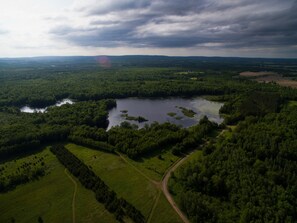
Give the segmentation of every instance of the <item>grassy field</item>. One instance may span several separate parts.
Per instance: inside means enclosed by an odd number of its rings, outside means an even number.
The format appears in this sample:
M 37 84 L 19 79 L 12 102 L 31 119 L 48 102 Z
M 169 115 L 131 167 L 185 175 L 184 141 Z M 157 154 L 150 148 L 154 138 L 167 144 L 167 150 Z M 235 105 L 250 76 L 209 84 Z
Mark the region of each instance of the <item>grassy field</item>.
M 34 160 L 34 156 L 40 157 L 44 157 L 44 162 L 48 170 L 47 175 L 35 181 L 19 186 L 14 190 L 4 194 L 0 194 L 0 222 L 11 222 L 13 218 L 17 222 L 27 222 L 29 223 L 38 222 L 38 218 L 40 217 L 46 222 L 68 223 L 72 222 L 72 203 L 74 188 L 74 184 L 65 173 L 65 169 L 48 149 L 46 149 L 35 155 L 20 159 L 20 160 L 8 162 L 1 165 L 6 165 L 7 171 L 14 172 L 20 164 Z M 113 216 L 105 210 L 104 206 L 97 202 L 93 193 L 83 187 L 77 180 L 77 192 L 75 202 L 75 210 L 76 222 L 116 222 Z
M 179 159 L 180 158 L 174 155 L 173 155 L 171 151 L 169 150 L 165 150 L 160 153 L 158 153 L 159 155 L 152 156 L 148 156 L 140 159 L 136 161 L 128 158 L 126 156 L 126 158 L 131 164 L 135 166 L 151 178 L 156 181 L 161 181 L 163 176 L 166 171 L 173 163 Z
M 76 222 L 104 222 L 108 223 L 116 222 L 112 214 L 106 211 L 103 205 L 97 202 L 94 195 L 91 191 L 84 188 L 59 162 L 53 154 L 47 148 L 40 152 L 14 161 L 10 161 L 0 165 L 2 180 L 8 175 L 22 174 L 22 166 L 31 163 L 30 167 L 31 169 L 43 167 L 46 169 L 46 175 L 37 180 L 17 186 L 14 190 L 0 195 L 0 222 L 33 222 L 38 222 L 39 216 L 46 222 L 62 222 L 69 223 L 73 222 L 72 211 L 72 203 L 75 186 L 73 180 L 76 182 L 77 188 L 75 199 L 75 216 Z M 178 216 L 172 208 L 160 190 L 160 186 L 156 181 L 160 181 L 164 173 L 172 163 L 176 161 L 178 157 L 172 155 L 170 151 L 163 151 L 160 157 L 148 157 L 136 162 L 125 157 L 125 161 L 120 156 L 89 149 L 69 143 L 66 147 L 89 166 L 99 176 L 121 197 L 122 197 L 139 209 L 150 222 L 181 222 Z M 144 175 L 148 176 L 148 180 Z
M 44 160 L 47 158 L 48 154 L 44 153 L 40 153 L 33 155 L 29 156 L 24 159 L 16 159 L 10 162 L 8 162 L 0 164 L 0 182 L 4 182 L 7 183 L 10 181 L 10 178 L 23 175 L 30 176 L 34 172 L 37 170 L 43 170 L 46 174 L 49 173 L 49 166 L 45 164 Z
M 86 147 L 77 146 L 69 143 L 66 147 L 75 155 L 79 158 L 86 164 L 93 169 L 94 172 L 112 189 L 121 197 L 122 197 L 137 207 L 144 215 L 146 217 L 148 216 L 152 207 L 157 196 L 158 191 L 154 184 L 150 182 L 142 176 L 130 166 L 123 161 L 119 156 L 85 148 Z
M 144 163 L 133 166 L 131 162 L 128 163 L 119 156 L 90 149 L 72 144 L 68 144 L 66 147 L 74 154 L 90 167 L 103 181 L 121 197 L 122 197 L 132 204 L 142 212 L 146 219 L 149 219 L 152 211 L 151 222 L 181 222 L 178 216 L 162 194 L 159 198 L 160 185 L 152 182 L 140 173 L 147 167 L 137 168 Z M 151 162 L 156 158 L 151 158 Z M 156 205 L 155 203 L 156 199 L 158 199 Z M 154 203 L 156 207 L 154 210 Z M 165 169 L 167 168 L 163 167 L 161 168 Z
M 153 223 L 157 222 L 160 223 L 182 223 L 182 220 L 178 217 L 176 213 L 171 206 L 168 205 L 168 202 L 164 194 L 162 193 L 157 204 L 155 211 L 153 214 L 150 222 Z

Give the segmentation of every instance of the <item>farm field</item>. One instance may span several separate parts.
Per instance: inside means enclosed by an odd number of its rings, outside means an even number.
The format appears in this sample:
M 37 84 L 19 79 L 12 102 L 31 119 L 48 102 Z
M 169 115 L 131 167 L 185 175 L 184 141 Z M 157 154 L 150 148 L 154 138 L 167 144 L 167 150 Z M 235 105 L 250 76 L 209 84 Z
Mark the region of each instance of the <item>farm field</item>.
M 99 151 L 90 149 L 72 144 L 68 144 L 66 148 L 80 159 L 86 164 L 112 189 L 121 197 L 122 197 L 132 204 L 141 211 L 147 220 L 149 219 L 151 214 L 155 220 L 150 222 L 181 222 L 178 216 L 174 211 L 163 195 L 159 199 L 160 185 L 151 181 L 137 171 L 134 167 L 130 165 L 118 155 L 106 153 Z M 151 213 L 155 204 L 157 198 L 157 208 L 154 208 L 154 213 Z M 160 216 L 155 218 L 154 215 Z M 158 215 L 162 212 L 161 216 Z
M 256 77 L 265 76 L 278 75 L 277 73 L 273 72 L 265 72 L 267 71 L 263 72 L 256 72 L 244 71 L 246 72 L 242 72 L 241 71 L 240 76 L 247 77 Z
M 129 163 L 136 167 L 144 173 L 150 178 L 153 180 L 158 181 L 162 180 L 162 178 L 168 168 L 175 162 L 180 158 L 174 155 L 173 155 L 171 151 L 169 150 L 162 150 L 161 153 L 154 155 L 143 157 L 135 161 L 136 160 L 129 159 L 126 155 L 122 155 Z
M 72 213 L 72 202 L 75 185 L 68 177 L 64 167 L 60 164 L 53 154 L 47 148 L 35 156 L 44 157 L 44 161 L 49 173 L 38 180 L 25 184 L 19 186 L 14 190 L 4 194 L 0 194 L 0 222 L 11 222 L 15 219 L 15 222 L 26 222 L 30 223 L 37 222 L 40 216 L 44 222 L 54 222 L 69 223 L 73 222 Z M 112 214 L 111 214 L 105 210 L 104 206 L 97 202 L 93 193 L 85 188 L 73 177 L 77 185 L 77 188 L 75 200 L 75 216 L 76 222 L 116 222 Z M 9 167 L 9 171 L 12 171 L 12 166 L 16 163 L 30 162 L 34 158 L 35 154 L 28 157 L 17 160 L 16 162 L 11 161 L 4 164 Z
M 252 72 L 246 71 L 248 72 L 241 72 L 239 75 L 243 77 L 250 78 L 260 83 L 269 83 L 274 82 L 280 85 L 281 86 L 295 88 L 297 88 L 297 81 L 293 80 L 289 79 L 291 78 L 284 77 L 280 74 L 273 72 Z

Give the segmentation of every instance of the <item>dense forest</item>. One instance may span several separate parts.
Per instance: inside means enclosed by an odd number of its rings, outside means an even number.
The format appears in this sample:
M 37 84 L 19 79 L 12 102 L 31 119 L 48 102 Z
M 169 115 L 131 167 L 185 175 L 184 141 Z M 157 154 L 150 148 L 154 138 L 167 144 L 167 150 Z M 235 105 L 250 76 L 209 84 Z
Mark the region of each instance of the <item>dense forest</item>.
M 167 123 L 162 124 L 156 123 L 149 125 L 145 125 L 145 127 L 139 130 L 134 127 L 130 124 L 126 122 L 123 123 L 119 126 L 111 128 L 108 132 L 108 143 L 114 146 L 117 150 L 126 154 L 131 158 L 136 158 L 153 153 L 159 150 L 160 153 L 160 148 L 170 148 L 175 155 L 181 155 L 181 153 L 197 148 L 202 141 L 209 133 L 218 128 L 217 124 L 209 121 L 207 117 L 203 117 L 198 124 L 188 129 L 184 129 L 180 127 L 173 124 Z
M 215 95 L 228 95 L 249 90 L 280 91 L 287 97 L 295 97 L 291 89 L 278 88 L 272 84 L 268 85 L 259 84 L 238 77 L 234 78 L 239 72 L 249 70 L 255 71 L 267 69 L 289 76 L 296 75 L 294 68 L 295 60 L 289 60 L 224 58 L 198 58 L 142 57 L 110 57 L 111 67 L 107 68 L 101 67 L 96 57 L 70 58 L 45 58 L 0 60 L 0 106 L 19 106 L 29 105 L 33 107 L 42 107 L 53 104 L 57 101 L 67 97 L 81 101 L 111 98 L 136 97 L 161 97 L 172 96 Z
M 94 191 L 97 200 L 105 205 L 106 209 L 115 214 L 116 218 L 121 221 L 127 216 L 136 222 L 144 222 L 142 214 L 133 206 L 118 196 L 80 160 L 58 143 L 70 142 L 110 153 L 122 153 L 137 161 L 144 157 L 157 156 L 164 150 L 169 150 L 175 155 L 184 156 L 193 149 L 201 149 L 201 156 L 185 164 L 172 175 L 170 188 L 181 208 L 192 222 L 297 222 L 297 179 L 295 174 L 297 157 L 297 102 L 297 89 L 282 87 L 274 83 L 261 83 L 239 76 L 239 72 L 248 71 L 271 71 L 280 73 L 286 77 L 297 78 L 297 60 L 226 58 L 183 57 L 160 57 L 128 56 L 126 57 L 110 57 L 110 67 L 100 67 L 97 57 L 61 57 L 18 59 L 0 59 L 0 158 L 1 162 L 34 152 L 49 144 L 59 160 L 85 187 Z M 218 125 L 210 121 L 205 116 L 198 124 L 187 129 L 168 123 L 146 125 L 140 129 L 135 125 L 125 122 L 106 131 L 108 124 L 108 111 L 116 106 L 116 98 L 139 97 L 192 97 L 206 94 L 211 100 L 225 102 L 220 111 L 225 123 Z M 14 189 L 17 185 L 37 179 L 45 174 L 44 167 L 40 166 L 37 172 L 28 171 L 27 175 L 22 174 L 0 177 L 0 193 Z M 58 101 L 69 97 L 74 100 L 74 104 L 48 108 L 46 112 L 29 114 L 21 112 L 20 108 L 25 105 L 37 108 L 53 105 Z M 191 116 L 195 115 L 191 111 L 181 107 L 182 112 Z
M 0 149 L 1 159 L 30 150 L 38 148 L 43 144 L 67 139 L 69 135 L 71 140 L 78 143 L 112 150 L 112 147 L 92 141 L 90 137 L 82 137 L 75 133 L 74 127 L 85 125 L 92 127 L 107 128 L 107 110 L 116 105 L 114 101 L 105 99 L 110 98 L 120 98 L 133 96 L 150 97 L 183 96 L 191 97 L 198 95 L 214 95 L 216 100 L 224 101 L 227 105 L 221 110 L 232 110 L 232 104 L 241 103 L 244 95 L 248 95 L 252 92 L 267 92 L 267 94 L 275 93 L 280 101 L 297 99 L 297 93 L 295 89 L 281 87 L 274 84 L 262 84 L 238 77 L 238 72 L 248 69 L 256 71 L 266 68 L 275 71 L 281 70 L 286 75 L 293 75 L 295 60 L 254 60 L 230 58 L 181 58 L 153 57 L 110 57 L 112 66 L 108 68 L 103 68 L 98 65 L 96 58 L 89 57 L 77 58 L 69 58 L 41 58 L 1 60 L 0 79 Z M 25 114 L 20 112 L 19 107 L 26 105 L 40 107 L 51 105 L 66 97 L 77 100 L 77 104 L 49 108 L 46 114 Z M 225 117 L 229 124 L 235 123 L 244 117 L 245 108 Z M 104 99 L 104 106 L 96 105 L 99 99 Z M 110 144 L 114 145 L 118 144 L 109 136 Z M 252 107 L 254 102 L 247 102 L 245 107 Z M 176 137 L 175 141 L 178 142 L 180 135 Z M 128 153 L 132 156 L 132 148 Z M 143 147 L 144 151 L 149 149 Z M 175 62 L 174 66 L 170 65 Z
M 245 117 L 245 121 L 241 121 L 233 133 L 228 133 L 226 137 L 219 138 L 216 143 L 206 146 L 204 156 L 185 165 L 174 175 L 173 192 L 175 188 L 182 188 L 178 195 L 180 205 L 192 222 L 296 222 L 297 218 L 297 193 L 296 188 L 297 180 L 295 172 L 297 165 L 297 150 L 296 145 L 297 131 L 297 107 L 293 105 L 285 105 L 279 113 L 270 113 Z
M 48 143 L 66 140 L 73 129 L 83 126 L 106 128 L 108 124 L 107 118 L 108 114 L 108 110 L 117 105 L 114 100 L 103 100 L 97 101 L 79 102 L 72 105 L 64 105 L 60 107 L 53 107 L 48 109 L 48 112 L 44 113 L 40 113 L 28 114 L 19 112 L 15 113 L 0 112 L 0 121 L 1 125 L 0 130 L 0 148 L 1 160 L 9 157 L 13 157 L 21 153 L 33 151 Z

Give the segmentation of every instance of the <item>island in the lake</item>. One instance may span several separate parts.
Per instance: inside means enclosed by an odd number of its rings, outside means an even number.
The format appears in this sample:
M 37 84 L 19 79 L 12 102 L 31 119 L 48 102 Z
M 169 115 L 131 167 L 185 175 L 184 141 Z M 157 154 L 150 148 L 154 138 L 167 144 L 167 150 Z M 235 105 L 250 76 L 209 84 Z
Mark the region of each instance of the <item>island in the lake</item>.
M 180 107 L 177 106 L 182 112 L 185 116 L 192 118 L 197 114 L 196 112 L 191 109 L 188 109 L 184 107 L 178 106 Z
M 177 115 L 177 113 L 173 112 L 168 112 L 167 115 L 171 117 L 173 117 Z
M 120 116 L 126 119 L 124 120 L 133 121 L 138 121 L 140 123 L 149 121 L 147 119 L 141 116 L 136 117 L 132 116 L 130 116 L 127 114 L 127 110 L 125 113 Z

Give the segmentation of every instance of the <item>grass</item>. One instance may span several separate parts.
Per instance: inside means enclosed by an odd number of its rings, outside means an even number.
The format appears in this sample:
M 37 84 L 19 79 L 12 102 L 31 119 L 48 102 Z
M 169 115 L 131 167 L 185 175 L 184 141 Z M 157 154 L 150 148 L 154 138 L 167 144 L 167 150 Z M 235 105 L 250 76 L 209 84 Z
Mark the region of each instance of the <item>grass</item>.
M 44 173 L 49 173 L 48 167 L 49 166 L 45 165 L 44 159 L 45 161 L 47 154 L 40 153 L 33 155 L 29 156 L 24 159 L 16 159 L 10 162 L 5 162 L 7 163 L 0 164 L 0 181 L 3 182 L 8 183 L 12 177 L 25 175 L 30 177 L 34 171 L 39 170 L 43 170 L 46 172 Z
M 187 163 L 193 161 L 200 161 L 203 157 L 203 152 L 201 150 L 197 150 L 195 151 L 194 151 L 186 161 L 179 167 L 178 168 L 182 167 L 183 166 Z M 178 171 L 178 170 L 179 169 L 175 170 Z
M 160 155 L 145 157 L 136 161 L 128 158 L 126 157 L 127 160 L 147 175 L 154 180 L 158 181 L 162 181 L 161 180 L 165 172 L 179 157 L 173 155 L 170 150 L 165 150 L 160 153 L 157 153 Z
M 182 223 L 182 221 L 178 215 L 176 213 L 171 206 L 168 205 L 168 202 L 166 198 L 163 193 L 162 193 L 159 199 L 159 201 L 156 207 L 156 209 L 152 216 L 151 223 L 159 222 L 160 223 Z
M 27 222 L 29 223 L 38 221 L 38 217 L 42 217 L 45 222 L 65 223 L 72 222 L 72 202 L 74 187 L 73 182 L 66 176 L 64 171 L 65 169 L 58 161 L 48 148 L 35 155 L 44 157 L 45 165 L 48 167 L 49 173 L 37 181 L 35 181 L 19 186 L 14 190 L 4 194 L 0 194 L 0 222 L 11 222 L 12 218 L 14 218 L 16 222 Z M 104 206 L 97 202 L 93 193 L 85 188 L 75 179 L 78 185 L 76 199 L 76 222 L 116 222 L 113 216 L 105 210 Z M 34 155 L 15 161 L 17 162 L 12 161 L 5 163 L 9 170 L 13 172 L 13 164 L 27 162 L 35 156 Z
M 158 196 L 160 192 L 160 185 L 152 182 L 141 174 L 141 172 L 156 181 L 160 181 L 164 173 L 171 164 L 179 158 L 172 155 L 170 151 L 163 151 L 159 157 L 151 157 L 145 158 L 139 162 L 134 161 L 127 158 L 129 164 L 117 155 L 101 152 L 72 144 L 68 144 L 66 147 L 89 166 L 103 181 L 121 197 L 125 199 L 142 212 L 146 219 L 150 218 L 150 222 L 181 222 L 179 217 L 172 208 L 162 193 Z M 75 185 L 66 174 L 64 166 L 60 164 L 54 155 L 47 148 L 40 152 L 14 161 L 10 161 L 0 165 L 6 168 L 1 175 L 15 173 L 19 167 L 26 163 L 32 162 L 41 158 L 47 170 L 46 175 L 37 180 L 18 186 L 14 190 L 4 194 L 0 194 L 0 222 L 11 222 L 13 218 L 17 222 L 38 222 L 39 216 L 46 222 L 58 222 L 72 223 L 72 202 Z M 75 210 L 76 222 L 101 222 L 111 223 L 116 222 L 114 216 L 107 211 L 102 204 L 97 202 L 93 192 L 84 188 L 75 177 L 70 174 L 77 184 L 77 191 L 75 201 Z
M 122 197 L 132 204 L 141 211 L 143 215 L 147 218 L 149 215 L 158 191 L 154 184 L 150 182 L 124 161 L 119 156 L 90 149 L 72 144 L 68 144 L 66 147 L 71 152 L 83 161 L 87 165 L 112 189 L 117 193 L 119 197 Z
M 157 157 L 145 158 L 140 162 L 133 161 L 125 157 L 125 160 L 117 155 L 90 149 L 72 144 L 69 144 L 65 146 L 71 152 L 79 158 L 91 168 L 110 188 L 116 192 L 119 197 L 122 197 L 139 209 L 147 220 L 152 215 L 150 219 L 154 223 L 165 222 L 169 223 L 174 222 L 181 222 L 179 217 L 165 198 L 164 195 L 158 196 L 161 189 L 159 184 L 154 183 L 143 175 L 145 175 L 153 180 L 160 181 L 165 171 L 172 163 L 171 159 L 174 161 L 179 158 L 174 156 L 168 151 L 164 151 L 161 155 L 161 160 Z M 154 168 L 163 174 L 158 174 L 150 168 Z

